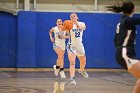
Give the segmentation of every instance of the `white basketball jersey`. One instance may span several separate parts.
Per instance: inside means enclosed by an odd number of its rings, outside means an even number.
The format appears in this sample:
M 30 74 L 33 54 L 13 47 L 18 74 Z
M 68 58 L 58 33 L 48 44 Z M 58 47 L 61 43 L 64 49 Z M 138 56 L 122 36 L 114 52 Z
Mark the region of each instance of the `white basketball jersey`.
M 65 38 L 61 39 L 60 37 L 59 39 L 59 35 L 61 35 L 65 36 L 66 32 L 65 31 L 61 32 L 59 30 L 57 26 L 55 28 L 54 26 L 54 31 L 55 43 L 65 43 Z
M 69 44 L 80 43 L 82 43 L 83 29 L 81 29 L 77 28 L 75 24 L 74 23 L 72 30 L 70 30 L 70 33 Z M 79 25 L 85 25 L 85 23 L 83 22 L 78 22 Z

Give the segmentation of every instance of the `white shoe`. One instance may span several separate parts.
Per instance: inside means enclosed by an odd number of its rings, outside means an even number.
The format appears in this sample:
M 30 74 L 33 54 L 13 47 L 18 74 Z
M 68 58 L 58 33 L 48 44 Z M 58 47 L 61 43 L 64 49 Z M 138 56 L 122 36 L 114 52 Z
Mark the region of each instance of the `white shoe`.
M 71 77 L 70 80 L 70 85 L 76 85 L 76 82 L 74 77 Z
M 58 75 L 58 74 L 60 70 L 61 69 L 57 69 L 56 66 L 56 65 L 53 66 L 54 70 L 54 73 L 57 77 Z
M 82 71 L 79 69 L 78 68 L 78 72 L 83 75 L 84 78 L 88 78 L 88 75 L 86 71 Z
M 63 70 L 59 72 L 61 73 L 60 74 L 61 78 L 66 78 L 66 76 L 64 70 Z

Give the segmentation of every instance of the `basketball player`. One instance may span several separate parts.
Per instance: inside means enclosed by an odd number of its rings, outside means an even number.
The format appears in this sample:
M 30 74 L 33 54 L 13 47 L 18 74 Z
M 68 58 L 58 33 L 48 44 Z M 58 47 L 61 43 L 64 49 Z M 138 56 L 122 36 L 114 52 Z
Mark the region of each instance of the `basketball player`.
M 119 24 L 118 22 L 116 34 L 114 39 L 116 50 L 116 59 L 119 65 L 120 65 L 124 68 L 134 76 L 138 79 L 133 91 L 133 93 L 140 93 L 140 60 L 135 59 L 135 54 L 136 56 L 135 52 L 136 36 L 136 28 L 135 26 L 140 24 L 140 16 L 139 18 L 133 17 L 132 18 L 134 11 L 134 4 L 131 1 L 127 2 L 123 2 L 122 5 L 110 6 L 109 5 L 108 9 L 114 12 L 118 13 L 122 12 L 123 14 L 121 18 Z
M 53 27 L 50 31 L 49 33 L 51 42 L 53 42 L 53 46 L 54 50 L 56 53 L 58 57 L 56 63 L 57 64 L 53 66 L 54 70 L 54 72 L 56 76 L 60 73 L 61 78 L 66 78 L 66 76 L 64 72 L 64 60 L 65 46 L 65 38 L 69 38 L 69 36 L 66 36 L 66 32 L 65 31 L 61 31 L 62 27 L 62 23 L 63 24 L 61 19 L 57 19 L 57 23 L 56 21 L 57 26 Z M 53 38 L 52 34 L 54 33 L 54 38 Z
M 86 28 L 86 26 L 84 22 L 80 22 L 78 21 L 78 17 L 76 13 L 74 13 L 70 14 L 70 16 L 71 21 L 73 21 L 74 25 L 73 23 L 73 27 L 69 32 L 70 36 L 69 41 L 67 45 L 68 59 L 69 57 L 70 65 L 70 84 L 76 84 L 75 77 L 75 62 L 76 56 L 77 56 L 80 62 L 80 69 L 77 71 L 83 75 L 83 77 L 88 78 L 88 75 L 86 71 L 85 70 L 86 60 L 85 51 L 82 41 L 83 32 Z

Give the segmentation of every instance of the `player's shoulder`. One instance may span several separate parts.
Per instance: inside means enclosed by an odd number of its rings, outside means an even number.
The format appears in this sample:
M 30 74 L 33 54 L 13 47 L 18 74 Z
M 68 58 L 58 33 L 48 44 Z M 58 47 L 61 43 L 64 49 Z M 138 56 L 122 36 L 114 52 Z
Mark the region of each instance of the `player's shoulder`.
M 55 26 L 51 29 L 57 30 L 58 29 L 57 26 Z
M 85 26 L 85 22 L 77 22 L 80 24 L 84 24 Z
M 57 28 L 57 26 L 52 27 L 55 28 Z

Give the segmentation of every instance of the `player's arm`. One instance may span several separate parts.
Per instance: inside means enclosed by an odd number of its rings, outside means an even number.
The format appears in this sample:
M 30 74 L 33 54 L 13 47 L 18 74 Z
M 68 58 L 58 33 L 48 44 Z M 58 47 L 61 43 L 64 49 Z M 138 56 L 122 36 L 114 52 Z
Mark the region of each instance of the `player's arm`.
M 54 42 L 54 39 L 52 35 L 54 31 L 54 28 L 52 28 L 49 32 L 51 42 Z
M 77 28 L 84 30 L 86 29 L 86 27 L 85 23 L 81 22 L 83 23 L 79 23 L 77 22 L 76 24 Z
M 65 38 L 68 39 L 69 37 L 69 32 L 67 30 L 65 35 L 61 35 L 61 39 Z
M 70 36 L 69 37 L 69 33 L 70 32 L 66 31 L 66 35 L 63 37 L 68 39 Z

